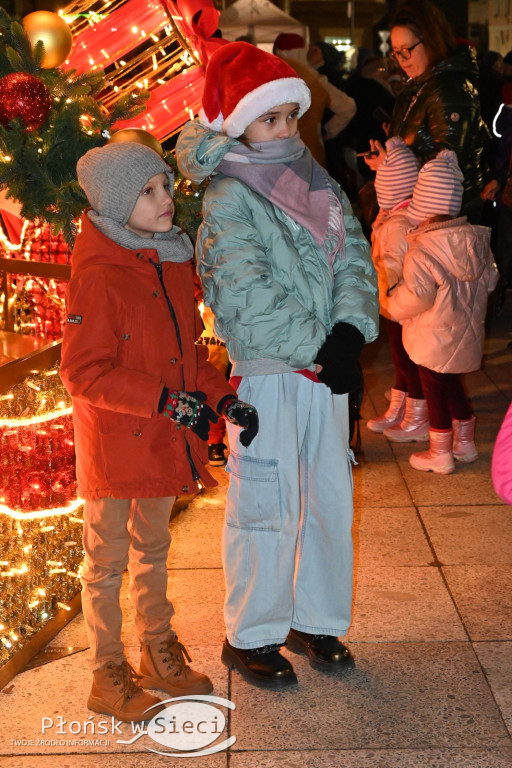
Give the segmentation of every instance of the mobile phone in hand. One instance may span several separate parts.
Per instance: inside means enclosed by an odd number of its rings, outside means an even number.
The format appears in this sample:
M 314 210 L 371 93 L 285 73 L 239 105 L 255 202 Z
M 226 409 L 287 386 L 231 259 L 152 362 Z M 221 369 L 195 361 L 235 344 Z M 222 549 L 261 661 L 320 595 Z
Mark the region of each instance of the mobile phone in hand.
M 378 107 L 373 111 L 372 116 L 377 122 L 382 124 L 391 122 L 391 117 L 382 107 Z

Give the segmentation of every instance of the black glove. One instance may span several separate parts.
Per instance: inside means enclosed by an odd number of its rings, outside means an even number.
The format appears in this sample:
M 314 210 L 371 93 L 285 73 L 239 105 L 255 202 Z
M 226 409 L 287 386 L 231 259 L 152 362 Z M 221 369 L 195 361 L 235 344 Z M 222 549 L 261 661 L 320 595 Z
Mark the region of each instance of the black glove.
M 218 419 L 217 414 L 205 403 L 206 395 L 202 392 L 196 391 L 192 392 L 170 391 L 164 386 L 157 410 L 174 421 L 190 429 L 204 441 L 208 440 L 210 422 L 216 423 Z
M 237 399 L 233 396 L 227 396 L 221 400 L 218 407 L 218 411 L 232 424 L 244 427 L 239 436 L 240 441 L 243 446 L 247 448 L 257 434 L 259 429 L 259 419 L 256 409 L 251 405 Z
M 362 371 L 358 363 L 358 359 L 365 342 L 363 334 L 353 325 L 343 322 L 336 323 L 320 349 L 314 362 L 322 366 L 322 371 L 317 374 L 319 380 L 326 384 L 334 394 L 344 394 L 355 390 L 361 387 L 363 383 Z

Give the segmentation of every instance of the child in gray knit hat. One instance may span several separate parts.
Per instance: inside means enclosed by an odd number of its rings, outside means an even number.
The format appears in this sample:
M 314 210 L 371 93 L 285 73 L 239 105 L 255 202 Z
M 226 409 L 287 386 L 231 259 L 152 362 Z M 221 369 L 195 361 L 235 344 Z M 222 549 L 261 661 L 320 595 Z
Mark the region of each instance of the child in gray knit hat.
M 168 525 L 173 502 L 178 494 L 197 492 L 200 486 L 217 484 L 205 468 L 208 427 L 222 413 L 229 420 L 244 427 L 239 439 L 247 446 L 259 429 L 255 409 L 237 400 L 234 390 L 207 360 L 206 348 L 195 344 L 203 328 L 195 303 L 191 260 L 194 250 L 187 234 L 173 225 L 173 173 L 156 151 L 138 143 L 114 143 L 88 151 L 78 162 L 77 175 L 92 207 L 84 213 L 72 260 L 72 276 L 66 293 L 67 319 L 62 348 L 61 377 L 73 399 L 78 493 L 85 501 L 82 606 L 91 649 L 94 678 L 87 705 L 91 710 L 112 715 L 120 720 L 138 722 L 152 718 L 162 707 L 159 699 L 142 688 L 162 689 L 172 696 L 210 693 L 213 685 L 207 676 L 188 667 L 190 658 L 171 627 L 173 605 L 167 598 L 167 557 L 170 541 Z M 130 574 L 131 593 L 136 609 L 135 625 L 142 650 L 138 674 L 127 661 L 121 635 L 120 588 L 126 563 Z

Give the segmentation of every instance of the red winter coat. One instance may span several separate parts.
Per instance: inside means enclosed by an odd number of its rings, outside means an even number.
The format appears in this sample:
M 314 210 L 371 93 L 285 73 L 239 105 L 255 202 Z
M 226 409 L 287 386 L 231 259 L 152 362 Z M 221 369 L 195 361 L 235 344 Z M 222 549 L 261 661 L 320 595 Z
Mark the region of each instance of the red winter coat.
M 156 410 L 164 385 L 170 389 L 206 392 L 208 404 L 215 410 L 220 400 L 234 391 L 207 360 L 207 348 L 194 344 L 202 331 L 202 323 L 195 304 L 191 263 L 162 262 L 162 279 L 176 317 L 183 355 L 180 350 L 176 327 L 156 268 L 149 260 L 159 263 L 158 251 L 151 248 L 135 251 L 119 246 L 100 232 L 84 214 L 80 233 L 73 253 L 72 274 L 66 296 L 68 317 L 62 344 L 61 377 L 73 400 L 78 488 L 79 495 L 85 499 L 166 497 L 197 491 L 199 477 L 203 485 L 216 485 L 204 466 L 207 460 L 206 443 Z

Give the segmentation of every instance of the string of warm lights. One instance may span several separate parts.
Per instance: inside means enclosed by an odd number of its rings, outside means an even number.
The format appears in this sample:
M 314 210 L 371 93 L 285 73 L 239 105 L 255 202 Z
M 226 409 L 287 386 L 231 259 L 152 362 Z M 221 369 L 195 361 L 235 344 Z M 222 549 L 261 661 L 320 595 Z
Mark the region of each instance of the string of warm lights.
M 69 601 L 79 592 L 82 556 L 83 500 L 77 498 L 74 471 L 74 447 L 70 397 L 63 386 L 56 367 L 32 374 L 0 397 L 0 568 L 0 664 L 12 657 L 34 633 L 61 610 L 70 610 Z
M 65 311 L 65 296 L 66 283 L 55 279 L 24 274 L 4 273 L 4 282 L 9 281 L 9 298 L 6 305 L 4 292 L 0 302 L 0 327 L 7 325 L 4 313 L 7 308 L 10 319 L 10 329 L 17 333 L 53 340 L 61 338 Z M 10 259 L 14 258 L 29 261 L 67 264 L 70 260 L 70 250 L 62 235 L 54 235 L 48 226 L 33 223 L 25 220 L 21 228 L 20 243 L 15 245 L 0 232 L 0 254 L 5 258 Z
M 138 91 L 150 92 L 145 112 L 134 119 L 127 121 L 130 127 L 142 128 L 153 133 L 159 141 L 163 141 L 174 133 L 188 120 L 194 117 L 199 109 L 203 85 L 198 53 L 178 28 L 184 21 L 173 2 L 158 0 L 114 0 L 105 2 L 82 0 L 70 4 L 58 12 L 71 27 L 74 42 L 72 50 L 64 65 L 64 69 L 73 69 L 79 72 L 103 70 L 106 80 L 106 87 L 101 96 L 102 102 L 110 111 L 123 95 L 130 94 L 134 97 Z M 92 133 L 95 127 L 92 123 L 83 129 Z M 116 128 L 128 127 L 123 121 Z

